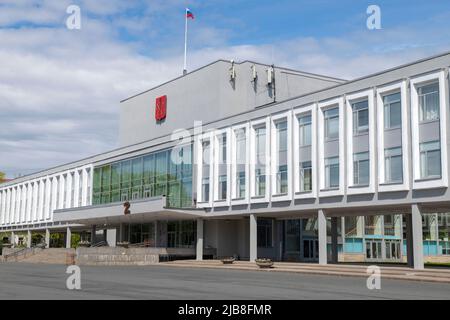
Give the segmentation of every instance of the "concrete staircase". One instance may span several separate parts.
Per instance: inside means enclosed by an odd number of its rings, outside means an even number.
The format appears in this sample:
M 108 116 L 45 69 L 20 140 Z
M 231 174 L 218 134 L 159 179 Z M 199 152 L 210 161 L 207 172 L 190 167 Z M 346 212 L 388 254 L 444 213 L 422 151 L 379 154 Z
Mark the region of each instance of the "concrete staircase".
M 256 271 L 257 270 L 271 272 L 285 272 L 324 275 L 363 277 L 367 278 L 369 275 L 367 272 L 367 266 L 342 264 L 335 265 L 331 264 L 322 266 L 317 264 L 278 262 L 274 263 L 273 268 L 267 269 L 261 269 L 254 263 L 246 261 L 237 261 L 230 265 L 224 265 L 221 261 L 215 260 L 204 260 L 202 261 L 188 260 L 176 261 L 160 263 L 162 265 L 189 268 L 215 268 Z M 450 283 L 450 269 L 431 268 L 427 268 L 423 270 L 415 270 L 407 267 L 381 266 L 381 277 L 386 279 L 407 280 Z

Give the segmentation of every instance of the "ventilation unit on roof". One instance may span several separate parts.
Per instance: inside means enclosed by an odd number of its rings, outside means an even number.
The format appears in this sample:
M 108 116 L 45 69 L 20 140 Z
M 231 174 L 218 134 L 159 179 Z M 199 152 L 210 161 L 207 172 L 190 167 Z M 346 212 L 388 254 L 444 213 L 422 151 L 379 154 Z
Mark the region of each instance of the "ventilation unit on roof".
M 251 67 L 252 73 L 252 80 L 254 83 L 257 79 L 257 75 L 256 66 L 254 63 Z
M 230 80 L 233 81 L 235 80 L 236 76 L 235 65 L 234 60 L 229 61 L 231 62 L 231 68 L 229 69 L 230 71 Z
M 267 69 L 267 81 L 268 85 L 271 85 L 273 81 L 273 76 L 274 70 L 273 66 L 272 66 Z

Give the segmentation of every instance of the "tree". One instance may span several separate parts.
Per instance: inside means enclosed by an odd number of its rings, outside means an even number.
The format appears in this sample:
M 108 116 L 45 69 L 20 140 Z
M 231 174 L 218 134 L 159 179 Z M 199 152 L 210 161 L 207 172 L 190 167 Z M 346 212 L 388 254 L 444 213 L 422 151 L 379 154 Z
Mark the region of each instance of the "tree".
M 4 179 L 5 181 L 5 173 L 4 173 L 0 171 L 0 181 L 1 183 Z

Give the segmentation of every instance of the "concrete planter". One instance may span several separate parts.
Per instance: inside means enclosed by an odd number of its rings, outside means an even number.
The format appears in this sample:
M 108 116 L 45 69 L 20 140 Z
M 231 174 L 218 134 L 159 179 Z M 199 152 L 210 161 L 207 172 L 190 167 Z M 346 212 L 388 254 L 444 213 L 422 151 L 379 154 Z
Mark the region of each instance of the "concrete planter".
M 256 259 L 255 261 L 258 266 L 258 267 L 263 268 L 269 268 L 273 267 L 274 262 L 270 259 Z
M 79 242 L 78 245 L 78 247 L 90 247 L 91 245 L 91 243 L 89 242 Z
M 235 260 L 235 258 L 231 257 L 229 258 L 225 258 L 221 260 L 223 264 L 233 264 Z

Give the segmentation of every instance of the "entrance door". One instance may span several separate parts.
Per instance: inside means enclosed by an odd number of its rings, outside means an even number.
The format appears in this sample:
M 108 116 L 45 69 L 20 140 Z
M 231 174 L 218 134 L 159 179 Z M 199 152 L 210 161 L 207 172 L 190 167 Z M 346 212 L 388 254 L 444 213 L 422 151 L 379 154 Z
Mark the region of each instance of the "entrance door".
M 399 240 L 385 240 L 385 252 L 386 256 L 385 258 L 386 260 L 399 261 L 401 260 L 401 241 Z
M 382 241 L 380 240 L 366 240 L 365 245 L 366 243 L 366 259 L 369 260 L 381 260 L 383 259 L 382 254 Z
M 303 239 L 303 260 L 308 261 L 313 261 L 318 259 L 318 240 L 316 239 Z

